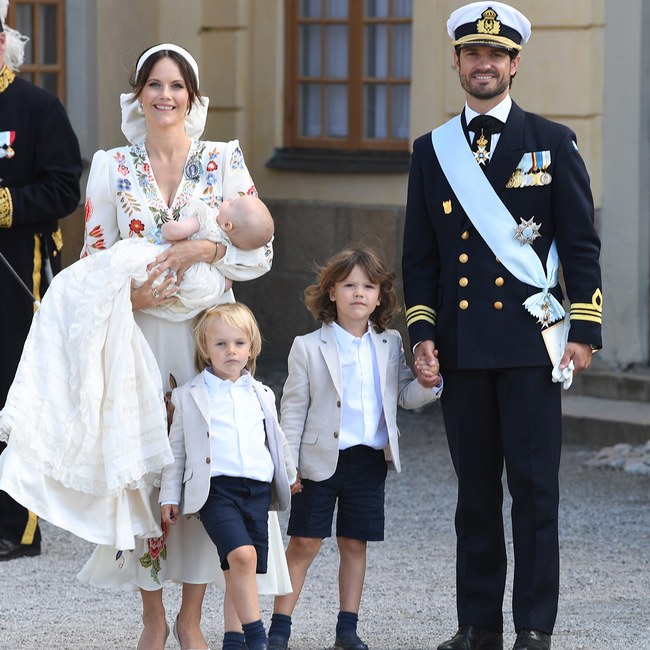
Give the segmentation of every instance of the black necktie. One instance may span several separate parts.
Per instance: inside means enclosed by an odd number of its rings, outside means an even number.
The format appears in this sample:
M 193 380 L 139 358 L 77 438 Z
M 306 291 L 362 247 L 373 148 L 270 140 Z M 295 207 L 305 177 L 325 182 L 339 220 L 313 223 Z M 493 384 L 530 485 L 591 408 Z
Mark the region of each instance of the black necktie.
M 474 137 L 472 143 L 472 150 L 478 163 L 485 169 L 490 159 L 490 154 L 491 136 L 496 133 L 500 133 L 503 127 L 503 123 L 496 118 L 488 115 L 478 115 L 471 120 L 468 125 L 468 131 L 474 131 Z

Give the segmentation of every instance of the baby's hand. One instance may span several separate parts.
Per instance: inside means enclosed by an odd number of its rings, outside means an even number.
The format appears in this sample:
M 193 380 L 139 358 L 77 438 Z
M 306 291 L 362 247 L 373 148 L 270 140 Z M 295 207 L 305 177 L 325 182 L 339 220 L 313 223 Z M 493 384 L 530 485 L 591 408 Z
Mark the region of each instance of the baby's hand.
M 176 524 L 179 512 L 179 506 L 174 504 L 166 504 L 161 507 L 161 515 L 163 522 L 172 525 Z

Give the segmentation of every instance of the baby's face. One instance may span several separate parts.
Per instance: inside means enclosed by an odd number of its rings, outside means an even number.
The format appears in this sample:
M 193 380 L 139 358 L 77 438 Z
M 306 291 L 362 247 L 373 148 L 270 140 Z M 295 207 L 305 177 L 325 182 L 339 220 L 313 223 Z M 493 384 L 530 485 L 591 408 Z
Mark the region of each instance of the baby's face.
M 241 205 L 237 206 L 235 205 L 238 201 L 242 201 L 246 197 L 236 196 L 223 201 L 219 206 L 219 213 L 217 217 L 217 223 L 224 229 L 231 228 L 226 224 L 236 225 L 238 220 L 239 210 L 242 206 Z

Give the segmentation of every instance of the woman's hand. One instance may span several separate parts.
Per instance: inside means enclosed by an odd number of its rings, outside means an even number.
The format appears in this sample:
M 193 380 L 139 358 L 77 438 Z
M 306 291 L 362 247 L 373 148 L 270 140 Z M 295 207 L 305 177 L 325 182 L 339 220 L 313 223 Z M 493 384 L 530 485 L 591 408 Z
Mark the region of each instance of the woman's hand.
M 183 240 L 172 244 L 169 248 L 156 257 L 150 268 L 156 267 L 164 272 L 170 269 L 176 274 L 176 284 L 180 284 L 184 273 L 187 269 L 195 263 L 201 261 L 209 263 L 214 259 L 216 252 L 215 243 L 208 240 Z
M 135 283 L 132 279 L 131 286 L 131 300 L 133 311 L 167 306 L 177 301 L 176 294 L 179 288 L 175 282 L 175 276 L 170 274 L 163 278 L 160 277 L 167 272 L 159 267 L 155 267 L 149 271 L 148 279 L 138 288 L 134 287 Z

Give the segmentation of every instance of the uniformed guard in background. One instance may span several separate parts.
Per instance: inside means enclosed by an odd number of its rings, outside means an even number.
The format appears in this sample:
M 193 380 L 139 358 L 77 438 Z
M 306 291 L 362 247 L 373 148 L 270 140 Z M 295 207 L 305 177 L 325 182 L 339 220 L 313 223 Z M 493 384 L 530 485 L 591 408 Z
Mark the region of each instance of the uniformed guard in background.
M 79 182 L 82 169 L 79 145 L 62 104 L 57 97 L 15 75 L 23 60 L 26 38 L 4 24 L 8 3 L 0 1 L 0 255 L 0 409 L 4 404 L 15 373 L 36 306 L 48 285 L 48 277 L 60 270 L 62 239 L 57 220 L 73 212 L 79 206 L 80 194 Z M 37 517 L 0 490 L 0 561 L 40 554 L 41 538 Z M 0 448 L 5 449 L 5 443 L 0 441 Z
M 513 650 L 549 650 L 557 611 L 559 586 L 558 479 L 562 432 L 560 389 L 569 385 L 573 374 L 589 367 L 593 351 L 601 347 L 602 296 L 599 262 L 600 242 L 594 227 L 594 208 L 588 175 L 571 129 L 520 109 L 510 98 L 510 87 L 521 61 L 520 51 L 531 34 L 530 22 L 517 10 L 500 2 L 475 2 L 453 11 L 446 26 L 454 47 L 454 63 L 467 99 L 461 115 L 415 141 L 410 169 L 403 252 L 403 276 L 407 323 L 419 378 L 426 379 L 428 362 L 437 354 L 445 383 L 442 405 L 450 452 L 458 479 L 458 495 L 456 515 L 458 632 L 437 650 L 500 650 L 504 647 L 502 607 L 506 577 L 506 546 L 504 541 L 502 474 L 505 465 L 511 500 L 514 553 L 513 618 L 517 635 Z M 570 308 L 565 321 L 557 269 L 561 263 Z M 541 332 L 548 332 L 548 350 Z

